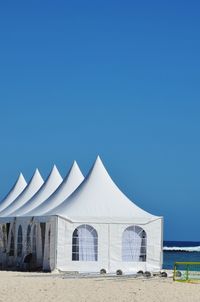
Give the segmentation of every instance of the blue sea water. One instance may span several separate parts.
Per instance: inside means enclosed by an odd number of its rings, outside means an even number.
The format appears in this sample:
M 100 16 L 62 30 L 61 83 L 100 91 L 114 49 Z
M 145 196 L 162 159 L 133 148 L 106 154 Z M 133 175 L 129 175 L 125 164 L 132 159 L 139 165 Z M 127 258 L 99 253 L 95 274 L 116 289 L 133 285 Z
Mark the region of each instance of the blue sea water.
M 180 241 L 164 241 L 163 246 L 163 268 L 166 269 L 173 269 L 173 267 L 175 262 L 200 262 L 200 242 Z

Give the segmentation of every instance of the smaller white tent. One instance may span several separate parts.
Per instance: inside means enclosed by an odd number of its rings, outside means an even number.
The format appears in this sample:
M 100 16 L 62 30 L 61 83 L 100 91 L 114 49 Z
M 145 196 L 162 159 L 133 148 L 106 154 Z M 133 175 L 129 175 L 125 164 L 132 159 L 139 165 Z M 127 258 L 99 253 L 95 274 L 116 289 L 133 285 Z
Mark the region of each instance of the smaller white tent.
M 15 211 L 14 211 L 8 216 L 21 216 L 31 211 L 44 202 L 48 197 L 52 195 L 62 182 L 63 180 L 56 166 L 54 165 L 46 181 L 45 182 L 33 197 L 31 198 L 23 205 Z
M 95 163 L 83 182 L 80 185 L 70 196 L 59 205 L 47 213 L 46 215 L 58 217 L 57 228 L 57 242 L 56 265 L 61 270 L 85 272 L 97 272 L 104 268 L 108 272 L 115 272 L 118 268 L 125 272 L 135 272 L 139 270 L 148 270 L 153 271 L 161 269 L 162 265 L 162 217 L 156 216 L 149 213 L 140 208 L 123 194 L 111 179 L 100 158 L 98 157 Z
M 37 168 L 32 178 L 29 183 L 18 197 L 7 207 L 2 211 L 0 213 L 0 217 L 6 217 L 10 215 L 10 214 L 18 209 L 22 206 L 31 198 L 32 198 L 40 188 L 43 185 L 44 181 L 42 178 L 38 169 Z
M 22 173 L 21 172 L 16 182 L 4 199 L 0 202 L 0 211 L 4 210 L 7 207 L 20 195 L 27 185 L 27 183 Z
M 54 193 L 42 203 L 37 207 L 31 211 L 23 215 L 30 216 L 36 216 L 43 215 L 57 206 L 61 203 L 75 191 L 75 190 L 81 183 L 84 179 L 84 177 L 76 161 L 75 160 L 70 170 L 63 181 Z

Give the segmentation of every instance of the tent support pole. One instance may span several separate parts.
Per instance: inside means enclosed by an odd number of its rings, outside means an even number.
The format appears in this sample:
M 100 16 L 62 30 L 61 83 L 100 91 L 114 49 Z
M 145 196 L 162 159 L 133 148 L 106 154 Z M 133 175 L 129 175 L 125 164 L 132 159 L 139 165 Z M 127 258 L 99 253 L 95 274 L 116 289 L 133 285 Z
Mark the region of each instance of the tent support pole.
M 54 265 L 55 265 L 54 269 L 57 269 L 57 248 L 58 244 L 57 246 L 58 240 L 58 216 L 55 216 L 55 229 L 56 227 L 55 234 L 55 245 L 54 260 Z
M 110 224 L 108 224 L 108 271 L 110 274 Z

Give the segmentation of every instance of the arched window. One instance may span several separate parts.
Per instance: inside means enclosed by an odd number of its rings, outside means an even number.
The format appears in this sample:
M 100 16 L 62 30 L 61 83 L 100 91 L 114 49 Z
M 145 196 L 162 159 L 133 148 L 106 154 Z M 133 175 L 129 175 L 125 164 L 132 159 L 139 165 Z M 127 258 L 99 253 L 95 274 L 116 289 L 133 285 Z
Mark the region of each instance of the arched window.
M 34 225 L 33 232 L 33 237 L 32 248 L 32 252 L 35 257 L 36 255 L 36 225 Z
M 131 226 L 127 228 L 126 228 L 124 232 L 123 231 L 122 242 L 122 261 L 131 262 L 147 261 L 146 260 L 146 233 L 141 227 L 137 226 Z
M 50 260 L 50 252 L 51 248 L 50 250 L 51 238 L 51 228 L 50 226 L 48 233 L 48 260 Z
M 98 236 L 96 231 L 92 226 L 84 224 L 75 229 L 73 233 L 72 240 L 72 260 L 75 261 L 97 261 L 98 255 Z
M 27 239 L 26 237 L 27 244 L 26 249 L 27 253 L 31 253 L 31 226 L 29 223 L 27 230 Z
M 4 252 L 6 251 L 7 239 L 6 232 L 6 228 L 5 224 L 0 224 L 0 252 Z
M 17 245 L 17 256 L 20 257 L 22 256 L 23 242 L 23 240 L 22 229 L 21 224 L 18 229 Z
M 45 238 L 46 228 L 46 223 L 41 222 L 40 224 L 41 238 L 42 252 L 42 259 L 44 255 Z
M 48 235 L 48 244 L 50 248 L 51 235 L 51 228 L 49 228 Z
M 14 256 L 15 244 L 14 240 L 14 236 L 13 229 L 11 231 L 11 238 L 10 245 L 9 256 Z
M 7 237 L 6 226 L 4 223 L 2 228 L 3 236 L 3 243 L 4 251 L 6 251 L 7 241 Z

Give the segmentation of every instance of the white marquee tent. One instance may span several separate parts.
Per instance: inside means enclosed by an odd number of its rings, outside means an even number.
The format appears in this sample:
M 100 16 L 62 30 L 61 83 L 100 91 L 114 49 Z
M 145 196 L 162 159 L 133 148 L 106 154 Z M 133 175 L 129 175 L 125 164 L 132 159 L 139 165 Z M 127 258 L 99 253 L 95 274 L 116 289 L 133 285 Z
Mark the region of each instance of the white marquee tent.
M 30 211 L 20 212 L 20 205 L 12 211 L 10 205 L 9 214 L 4 210 L 0 216 L 2 243 L 2 251 L 6 244 L 5 250 L 0 255 L 6 254 L 1 261 L 7 265 L 14 265 L 23 266 L 24 256 L 30 253 L 34 256 L 31 264 L 36 267 L 42 267 L 44 271 L 57 269 L 67 271 L 90 272 L 99 272 L 102 268 L 109 272 L 116 272 L 119 268 L 125 273 L 131 273 L 140 270 L 159 271 L 162 266 L 162 243 L 163 221 L 162 217 L 154 216 L 138 207 L 124 195 L 114 183 L 108 174 L 99 156 L 84 181 L 76 162 L 72 167 L 69 173 L 64 180 L 47 199 L 41 198 Z M 30 203 L 30 198 L 21 204 L 22 209 Z M 18 216 L 8 216 L 13 213 L 18 209 Z
M 26 187 L 27 185 L 27 183 L 22 173 L 21 172 L 16 182 L 5 198 L 1 201 L 0 206 L 0 212 L 9 206 L 22 192 Z

